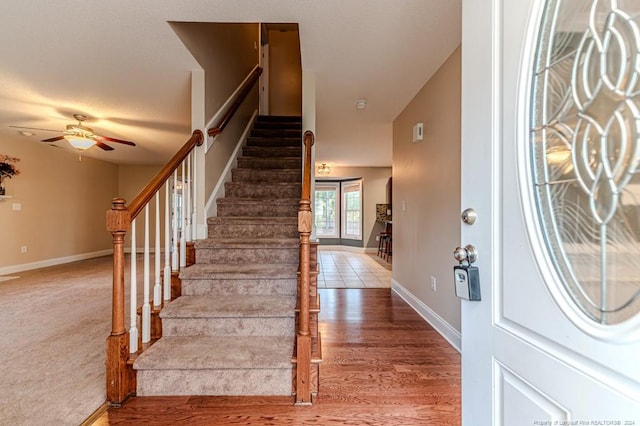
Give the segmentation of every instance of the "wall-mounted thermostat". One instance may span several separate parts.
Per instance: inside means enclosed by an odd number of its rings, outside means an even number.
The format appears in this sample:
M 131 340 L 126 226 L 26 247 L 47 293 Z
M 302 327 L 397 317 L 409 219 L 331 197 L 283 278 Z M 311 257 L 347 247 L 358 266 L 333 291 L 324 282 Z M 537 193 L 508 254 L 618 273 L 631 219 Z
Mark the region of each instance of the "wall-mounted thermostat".
M 423 140 L 423 123 L 418 123 L 413 126 L 413 143 L 415 143 Z

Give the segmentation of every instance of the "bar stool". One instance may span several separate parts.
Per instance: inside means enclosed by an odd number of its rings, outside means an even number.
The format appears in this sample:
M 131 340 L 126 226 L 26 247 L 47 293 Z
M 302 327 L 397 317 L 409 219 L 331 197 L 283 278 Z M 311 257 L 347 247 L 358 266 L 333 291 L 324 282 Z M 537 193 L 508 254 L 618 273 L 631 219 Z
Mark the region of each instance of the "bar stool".
M 386 239 L 389 235 L 385 232 L 380 232 L 378 241 L 379 241 L 378 251 L 377 254 L 378 256 L 383 258 L 384 256 L 386 245 Z
M 391 235 L 387 235 L 385 243 L 385 249 L 384 258 L 388 263 L 391 256 L 392 258 L 392 237 Z

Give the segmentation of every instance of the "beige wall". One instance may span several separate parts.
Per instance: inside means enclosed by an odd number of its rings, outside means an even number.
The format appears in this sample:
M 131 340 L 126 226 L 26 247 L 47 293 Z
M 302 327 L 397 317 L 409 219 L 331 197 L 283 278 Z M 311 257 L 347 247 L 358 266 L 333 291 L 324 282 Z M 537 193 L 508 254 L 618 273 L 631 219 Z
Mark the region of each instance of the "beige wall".
M 14 140 L 0 140 L 0 153 L 20 158 L 18 165 L 21 174 L 5 182 L 7 193 L 12 199 L 0 201 L 0 223 L 2 227 L 0 234 L 0 268 L 27 264 L 111 249 L 111 236 L 106 230 L 105 213 L 111 206 L 111 201 L 118 189 L 118 165 L 83 157 L 81 162 L 76 154 L 65 150 L 18 137 Z M 14 203 L 22 205 L 20 211 L 11 210 Z M 21 246 L 27 246 L 27 253 L 21 254 Z
M 209 121 L 250 72 L 258 64 L 259 24 L 219 23 L 171 23 L 173 29 L 194 57 L 205 71 L 205 110 L 206 120 Z
M 145 187 L 163 166 L 150 166 L 120 165 L 118 172 L 119 181 L 118 188 L 118 196 L 125 199 L 128 205 L 132 202 L 141 190 Z M 144 247 L 144 210 L 139 216 L 136 227 L 136 246 L 140 248 Z M 153 237 L 155 230 L 155 199 L 152 198 L 149 209 L 150 219 L 149 223 L 151 239 L 150 243 L 153 249 L 155 243 Z M 160 216 L 164 217 L 164 207 L 165 193 L 163 187 L 160 191 Z M 130 249 L 130 233 L 127 233 L 126 242 L 126 248 Z M 163 218 L 159 226 L 164 226 Z M 163 234 L 163 227 L 161 231 Z
M 114 197 L 123 197 L 129 204 L 160 168 L 160 166 L 147 166 L 117 165 L 83 156 L 80 162 L 76 153 L 19 138 L 12 141 L 0 141 L 0 153 L 20 158 L 18 165 L 21 174 L 4 182 L 8 194 L 13 198 L 0 201 L 0 223 L 3 227 L 0 239 L 0 270 L 20 271 L 85 257 L 112 249 L 112 237 L 106 230 L 105 215 Z M 142 246 L 142 224 L 137 231 L 138 247 Z M 150 225 L 152 230 L 154 226 L 154 209 L 152 205 Z M 20 211 L 11 210 L 14 203 L 22 205 Z M 27 246 L 27 253 L 21 254 L 20 246 Z M 127 234 L 127 248 L 130 240 Z M 162 194 L 161 203 L 165 200 Z
M 459 46 L 437 72 L 426 84 L 393 123 L 393 279 L 405 288 L 459 332 L 460 328 L 460 301 L 455 297 L 452 283 L 453 249 L 460 244 L 460 207 L 461 185 L 460 177 L 461 73 L 461 50 Z M 424 141 L 412 144 L 412 126 L 419 121 L 424 123 Z M 432 291 L 430 281 L 431 275 L 437 279 L 437 292 Z
M 258 109 L 258 86 L 256 85 L 223 132 L 216 139 L 210 150 L 206 153 L 205 162 L 205 195 L 209 197 L 218 181 L 222 176 L 226 165 L 230 158 L 254 112 Z
M 270 115 L 292 115 L 299 116 L 302 112 L 302 78 L 300 48 L 298 31 L 287 31 L 271 30 L 269 34 L 269 111 Z
M 391 168 L 385 167 L 332 167 L 330 174 L 326 180 L 333 178 L 362 178 L 363 194 L 363 237 L 364 247 L 373 248 L 377 249 L 378 245 L 375 238 L 384 228 L 383 224 L 376 222 L 376 204 L 386 203 L 386 185 L 388 180 L 391 176 Z

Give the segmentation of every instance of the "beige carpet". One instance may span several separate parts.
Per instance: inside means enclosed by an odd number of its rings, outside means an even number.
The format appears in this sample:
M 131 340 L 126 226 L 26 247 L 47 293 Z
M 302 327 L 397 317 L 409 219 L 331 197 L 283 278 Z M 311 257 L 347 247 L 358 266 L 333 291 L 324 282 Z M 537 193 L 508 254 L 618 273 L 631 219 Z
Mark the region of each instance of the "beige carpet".
M 2 326 L 0 337 L 0 425 L 78 425 L 105 401 L 105 340 L 110 331 L 111 309 L 111 265 L 108 257 L 19 273 L 21 277 L 0 283 L 0 322 Z
M 110 331 L 111 311 L 111 257 L 103 257 L 39 270 L 23 272 L 9 280 L 0 281 L 0 322 L 3 326 L 0 336 L 0 425 L 79 425 L 105 401 L 105 341 Z M 342 252 L 321 252 L 324 268 L 329 282 L 319 282 L 320 286 L 348 287 L 358 278 L 362 287 L 386 287 L 390 278 L 390 265 L 372 256 Z M 142 265 L 139 257 L 138 300 L 141 300 Z

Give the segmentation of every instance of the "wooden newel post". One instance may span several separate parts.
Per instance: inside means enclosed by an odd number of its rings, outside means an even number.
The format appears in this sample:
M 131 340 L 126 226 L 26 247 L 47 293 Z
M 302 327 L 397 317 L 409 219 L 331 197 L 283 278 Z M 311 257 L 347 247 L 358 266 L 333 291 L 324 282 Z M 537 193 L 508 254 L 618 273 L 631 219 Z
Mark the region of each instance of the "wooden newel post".
M 312 132 L 308 131 L 304 135 L 305 154 L 302 195 L 298 215 L 298 230 L 300 234 L 300 265 L 299 326 L 296 338 L 296 356 L 297 360 L 296 369 L 296 405 L 311 405 L 311 347 L 310 324 L 310 237 L 312 229 L 312 216 L 310 196 L 311 182 L 311 148 L 314 143 L 314 137 Z
M 107 211 L 106 219 L 107 229 L 113 235 L 113 278 L 112 301 L 112 324 L 111 335 L 107 338 L 106 371 L 106 391 L 107 402 L 116 405 L 120 404 L 130 395 L 135 392 L 135 378 L 133 370 L 127 363 L 129 356 L 129 334 L 125 328 L 125 291 L 124 270 L 125 266 L 124 251 L 124 239 L 131 222 L 130 214 L 125 205 L 125 199 L 115 198 L 112 203 L 112 209 Z

